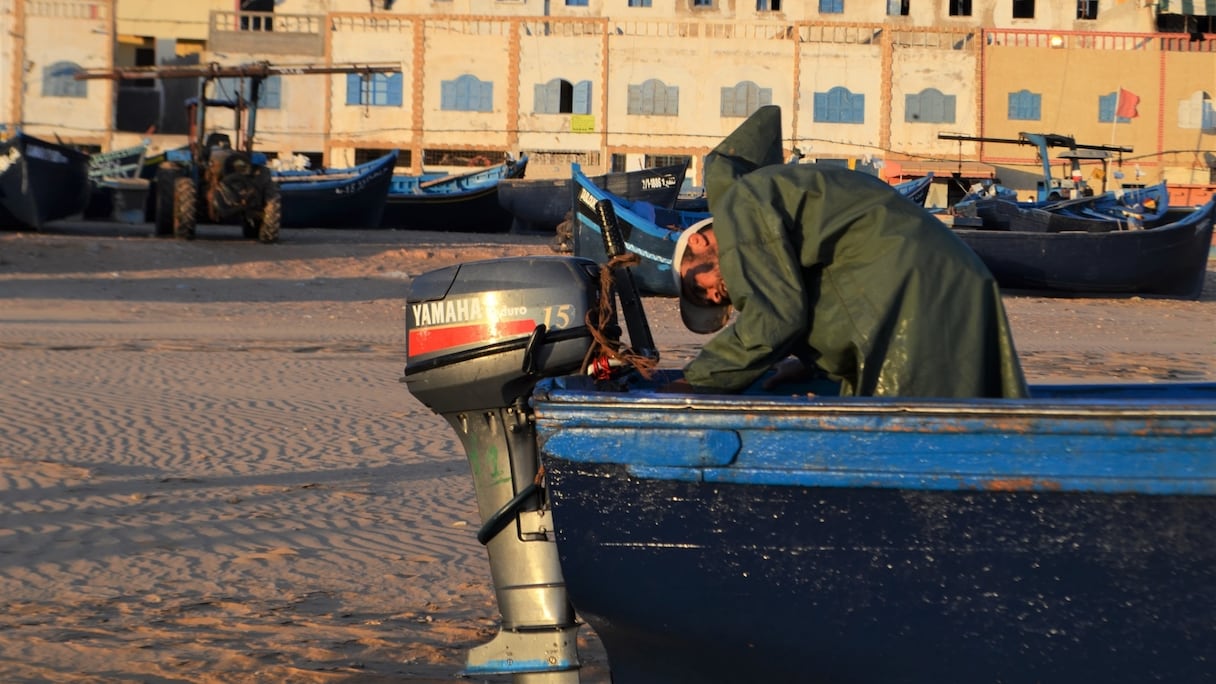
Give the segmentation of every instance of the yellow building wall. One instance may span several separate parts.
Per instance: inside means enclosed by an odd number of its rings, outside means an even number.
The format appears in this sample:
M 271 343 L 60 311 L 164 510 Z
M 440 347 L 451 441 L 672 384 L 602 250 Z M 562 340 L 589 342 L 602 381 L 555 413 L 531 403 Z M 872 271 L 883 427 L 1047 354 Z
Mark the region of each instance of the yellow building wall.
M 865 37 L 874 34 L 874 28 L 859 27 L 854 31 L 814 34 L 821 42 L 805 42 L 800 46 L 798 106 L 799 110 L 797 129 L 792 132 L 793 144 L 809 156 L 839 158 L 881 154 L 883 66 L 882 48 L 878 43 L 865 43 Z M 815 121 L 815 93 L 826 93 L 837 87 L 844 88 L 854 95 L 864 95 L 864 122 L 859 124 Z
M 600 135 L 573 131 L 574 115 L 537 113 L 535 88 L 557 78 L 563 79 L 576 86 L 581 81 L 591 81 L 590 115 L 594 118 L 591 124 L 596 133 L 603 131 L 606 94 L 604 87 L 605 52 L 602 21 L 596 20 L 588 22 L 546 22 L 531 20 L 520 33 L 518 55 L 518 80 L 516 96 L 518 104 L 518 146 L 524 150 L 595 151 L 601 150 L 602 140 Z
M 1211 182 L 1212 168 L 1216 167 L 1216 56 L 1206 41 L 1197 44 L 1187 43 L 1188 48 L 1198 48 L 1207 52 L 1165 52 L 1159 90 L 1151 95 L 1160 101 L 1161 138 L 1159 147 L 1166 180 L 1173 183 L 1189 183 L 1206 184 Z M 1141 115 L 1151 122 L 1154 118 L 1153 112 L 1145 112 L 1142 100 Z
M 81 144 L 106 146 L 109 137 L 107 123 L 110 113 L 110 100 L 105 97 L 48 97 L 43 94 L 44 75 L 53 64 L 66 63 L 85 68 L 110 64 L 112 52 L 112 22 L 109 3 L 65 0 L 26 3 L 22 36 L 24 43 L 24 68 L 20 73 L 18 87 L 22 96 L 20 119 L 25 131 L 35 136 L 51 139 L 59 138 Z M 90 94 L 109 92 L 105 84 L 91 81 L 84 86 Z M 64 34 L 72 36 L 71 40 L 64 40 Z
M 331 28 L 329 52 L 331 63 L 398 63 L 402 71 L 402 105 L 398 107 L 373 107 L 346 104 L 346 75 L 338 74 L 330 77 L 331 89 L 322 101 L 328 103 L 328 124 L 331 137 L 332 166 L 353 164 L 354 148 L 410 149 L 421 136 L 417 129 L 418 104 L 412 96 L 418 87 L 422 51 L 415 48 L 419 40 L 422 19 L 397 17 L 379 14 L 335 16 L 329 23 Z M 317 91 L 316 96 L 328 91 Z
M 451 149 L 494 149 L 506 151 L 514 138 L 506 124 L 508 103 L 511 99 L 511 48 L 512 22 L 477 18 L 427 19 L 424 43 L 425 63 L 420 105 L 428 147 Z M 492 112 L 442 110 L 442 82 L 452 81 L 465 74 L 493 84 Z M 568 78 L 576 77 L 577 72 L 563 74 Z

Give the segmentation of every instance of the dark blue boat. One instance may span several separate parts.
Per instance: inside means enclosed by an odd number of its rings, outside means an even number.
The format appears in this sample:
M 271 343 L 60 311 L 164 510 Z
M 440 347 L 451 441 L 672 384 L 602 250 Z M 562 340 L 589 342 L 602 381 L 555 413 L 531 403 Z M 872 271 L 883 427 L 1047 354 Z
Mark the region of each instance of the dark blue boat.
M 353 167 L 315 171 L 294 171 L 276 172 L 273 177 L 280 190 L 283 208 L 282 226 L 287 227 L 351 228 L 377 228 L 381 222 L 398 154 L 396 149 L 378 158 Z
M 632 270 L 638 287 L 644 293 L 672 296 L 676 294 L 671 268 L 673 253 L 680 231 L 709 216 L 708 212 L 688 211 L 659 207 L 644 201 L 633 201 L 624 199 L 598 185 L 582 172 L 579 164 L 572 164 L 573 253 L 600 262 L 606 262 L 602 230 L 599 225 L 596 210 L 597 202 L 611 200 L 617 218 L 621 225 L 626 250 L 638 256 L 641 262 Z
M 543 382 L 532 398 L 563 576 L 574 607 L 603 640 L 615 684 L 698 682 L 1082 682 L 1211 681 L 1216 643 L 1216 543 L 1216 385 L 1034 387 L 1031 400 L 913 401 L 794 396 L 678 397 L 646 391 L 647 384 L 598 390 L 583 375 Z
M 498 203 L 498 185 L 501 180 L 509 178 L 523 178 L 529 157 L 523 155 L 518 159 L 464 173 L 436 177 L 394 176 L 389 192 L 380 226 L 388 228 L 465 232 L 504 233 L 510 230 L 513 216 Z
M 0 227 L 39 229 L 48 222 L 82 213 L 89 201 L 91 190 L 88 174 L 89 155 L 71 147 L 43 140 L 19 131 L 11 137 L 0 142 Z
M 1157 224 L 1138 229 L 1052 231 L 1022 230 L 981 220 L 973 224 L 954 221 L 954 232 L 979 255 L 1003 289 L 1028 291 L 1047 294 L 1152 295 L 1196 299 L 1202 292 L 1216 215 L 1216 198 L 1201 207 L 1170 210 Z
M 514 216 L 515 231 L 543 232 L 554 231 L 570 214 L 571 178 L 545 179 L 507 178 L 499 182 L 498 195 L 500 205 Z M 588 178 L 594 184 L 627 201 L 644 201 L 657 207 L 671 208 L 675 205 L 687 171 L 687 163 L 616 172 Z

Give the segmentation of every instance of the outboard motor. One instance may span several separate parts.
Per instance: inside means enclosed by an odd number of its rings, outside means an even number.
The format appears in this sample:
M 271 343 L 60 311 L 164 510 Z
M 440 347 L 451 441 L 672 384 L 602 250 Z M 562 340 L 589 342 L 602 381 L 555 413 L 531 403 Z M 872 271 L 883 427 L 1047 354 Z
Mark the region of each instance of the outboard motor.
M 413 395 L 453 425 L 469 459 L 482 523 L 476 538 L 487 547 L 502 626 L 493 641 L 472 649 L 466 659 L 465 675 L 512 674 L 515 684 L 576 684 L 579 680 L 575 614 L 567 596 L 542 479 L 535 428 L 529 398 L 541 378 L 587 372 L 600 378 L 657 365 L 658 356 L 629 266 L 635 256 L 628 253 L 610 199 L 595 205 L 609 262 L 605 267 L 581 257 L 523 257 L 471 262 L 426 273 L 413 280 L 407 297 L 405 382 Z M 618 297 L 632 349 L 621 347 L 616 304 Z
M 538 449 L 528 399 L 538 379 L 581 371 L 594 340 L 587 316 L 594 321 L 600 308 L 600 266 L 587 258 L 553 256 L 508 258 L 466 263 L 423 274 L 413 280 L 407 297 L 405 382 L 413 395 L 452 424 L 469 458 L 482 525 L 477 540 L 486 545 L 502 624 L 499 634 L 490 642 L 472 649 L 466 659 L 465 675 L 513 674 L 516 684 L 561 684 L 578 682 L 577 625 L 561 573 L 552 526 L 540 483 Z

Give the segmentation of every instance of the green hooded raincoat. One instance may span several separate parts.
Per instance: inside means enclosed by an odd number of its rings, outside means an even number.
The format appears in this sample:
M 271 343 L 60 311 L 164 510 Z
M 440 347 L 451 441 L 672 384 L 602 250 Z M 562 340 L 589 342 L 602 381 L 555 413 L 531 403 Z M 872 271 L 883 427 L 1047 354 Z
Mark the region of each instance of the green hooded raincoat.
M 792 354 L 815 363 L 841 384 L 843 394 L 936 397 L 1021 397 L 1027 392 L 997 285 L 985 265 L 948 227 L 874 176 L 841 168 L 782 163 L 780 108 L 771 105 L 758 110 L 707 157 L 706 189 L 719 247 L 721 271 L 738 314 L 685 369 L 685 378 L 699 391 L 732 392 L 743 390 L 775 363 Z

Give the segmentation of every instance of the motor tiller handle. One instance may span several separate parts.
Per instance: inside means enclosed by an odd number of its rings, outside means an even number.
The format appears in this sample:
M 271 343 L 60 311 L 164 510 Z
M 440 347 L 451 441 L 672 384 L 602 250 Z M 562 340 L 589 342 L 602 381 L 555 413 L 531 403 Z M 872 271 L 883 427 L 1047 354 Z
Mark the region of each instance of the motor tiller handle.
M 634 281 L 631 269 L 626 265 L 616 264 L 616 259 L 626 254 L 625 242 L 611 200 L 606 199 L 596 202 L 596 214 L 600 224 L 605 250 L 612 269 L 622 313 L 624 317 L 631 344 L 635 353 L 648 358 L 658 359 L 659 355 L 652 336 L 637 287 Z

